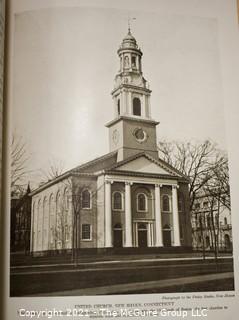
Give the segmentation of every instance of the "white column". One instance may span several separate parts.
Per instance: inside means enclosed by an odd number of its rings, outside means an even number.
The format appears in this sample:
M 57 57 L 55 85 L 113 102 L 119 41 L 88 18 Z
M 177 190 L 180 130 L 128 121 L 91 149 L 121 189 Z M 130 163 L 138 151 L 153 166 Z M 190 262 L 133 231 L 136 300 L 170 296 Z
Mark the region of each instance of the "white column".
M 133 226 L 133 246 L 136 246 L 136 224 L 134 221 Z
M 135 246 L 138 247 L 138 222 L 136 222 L 135 229 L 135 233 L 136 239 Z
M 140 70 L 140 65 L 139 60 L 139 56 L 137 56 L 136 59 L 136 66 L 137 70 L 141 71 Z
M 128 93 L 128 105 L 127 112 L 130 116 L 131 115 L 133 114 L 132 105 L 132 93 L 130 90 Z
M 151 110 L 150 99 L 150 95 L 148 95 L 147 98 L 148 113 L 148 117 L 151 118 Z
M 125 185 L 125 236 L 126 234 L 125 241 L 125 247 L 132 247 L 132 220 L 131 201 L 131 184 L 128 182 L 126 182 Z
M 30 234 L 31 232 L 30 241 L 30 252 L 33 252 L 34 250 L 34 243 L 35 239 L 34 234 L 34 224 L 35 216 L 34 218 L 35 213 L 34 211 L 35 207 L 34 202 L 32 202 L 31 209 L 31 227 Z
M 118 116 L 118 98 L 116 97 L 114 97 L 114 115 L 116 119 Z M 121 106 L 121 100 L 120 102 L 120 108 Z M 119 93 L 119 97 L 120 99 L 120 95 Z
M 42 252 L 44 249 L 45 237 L 44 232 L 45 216 L 45 198 L 43 199 L 42 208 L 42 242 L 41 240 Z
M 105 181 L 105 247 L 112 247 L 112 216 L 111 199 L 111 182 L 109 181 Z
M 121 100 L 121 115 L 125 114 L 126 112 L 126 101 L 127 103 L 126 98 L 126 93 L 124 89 L 123 88 L 121 95 L 122 99 Z
M 143 99 L 141 100 L 143 100 L 142 107 L 142 116 L 145 117 L 146 117 L 146 106 L 147 102 L 146 99 L 146 95 L 143 95 Z
M 172 203 L 173 219 L 173 223 L 174 241 L 174 246 L 180 246 L 180 235 L 179 222 L 178 205 L 177 190 L 177 186 L 172 186 Z
M 40 205 L 40 207 L 38 211 L 38 228 L 39 226 L 38 232 L 38 236 L 37 251 L 42 251 L 42 247 L 43 231 L 43 220 L 42 222 L 43 216 L 43 203 L 41 200 Z
M 161 202 L 160 189 L 160 185 L 156 184 L 155 187 L 155 223 L 156 237 L 155 246 L 158 247 L 163 246 L 162 227 L 161 207 Z
M 148 223 L 147 226 L 147 246 L 150 247 L 152 246 L 152 240 L 151 237 L 152 239 L 151 230 L 151 223 Z

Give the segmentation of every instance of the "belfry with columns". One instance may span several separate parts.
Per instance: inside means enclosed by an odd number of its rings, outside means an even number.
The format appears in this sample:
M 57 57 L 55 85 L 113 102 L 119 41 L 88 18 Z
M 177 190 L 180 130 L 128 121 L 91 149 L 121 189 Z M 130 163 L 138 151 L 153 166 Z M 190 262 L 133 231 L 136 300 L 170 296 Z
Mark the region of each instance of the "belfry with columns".
M 56 250 L 70 250 L 74 245 L 79 249 L 102 248 L 173 247 L 191 248 L 192 242 L 190 215 L 189 205 L 188 178 L 163 160 L 158 157 L 156 127 L 160 123 L 152 119 L 150 101 L 151 91 L 142 71 L 142 52 L 129 29 L 118 50 L 119 62 L 119 70 L 115 78 L 112 94 L 114 119 L 106 124 L 109 134 L 109 153 L 75 168 L 48 182 L 32 192 L 31 239 L 31 251 L 35 253 Z

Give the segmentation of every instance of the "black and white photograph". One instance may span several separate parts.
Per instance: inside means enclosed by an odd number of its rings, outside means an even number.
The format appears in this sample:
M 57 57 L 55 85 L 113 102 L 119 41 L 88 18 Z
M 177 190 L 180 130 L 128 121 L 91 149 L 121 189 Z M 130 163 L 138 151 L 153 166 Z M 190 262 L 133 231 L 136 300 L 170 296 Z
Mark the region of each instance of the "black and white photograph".
M 10 269 L 10 297 L 39 297 L 82 296 L 234 291 L 233 244 L 228 149 L 228 143 L 225 126 L 225 116 L 218 22 L 216 18 L 191 15 L 162 14 L 158 12 L 81 6 L 77 7 L 58 7 L 24 11 L 14 16 L 13 45 L 11 135 L 11 182 Z

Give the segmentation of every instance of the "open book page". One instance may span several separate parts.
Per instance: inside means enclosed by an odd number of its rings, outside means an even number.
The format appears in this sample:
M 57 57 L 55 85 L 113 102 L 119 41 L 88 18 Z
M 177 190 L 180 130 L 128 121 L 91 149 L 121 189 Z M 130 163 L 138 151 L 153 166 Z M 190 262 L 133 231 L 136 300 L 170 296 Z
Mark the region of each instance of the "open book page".
M 4 67 L 3 69 L 4 57 L 4 39 L 5 19 L 5 2 L 2 0 L 0 2 L 0 204 L 1 202 L 1 198 L 2 172 L 2 145 L 2 131 L 3 123 L 2 119 L 3 107 L 3 73 Z
M 3 238 L 4 240 L 3 231 L 3 224 L 2 203 L 2 179 L 3 181 L 2 174 L 2 168 L 3 150 L 2 152 L 3 146 L 3 94 L 4 62 L 4 45 L 5 17 L 5 1 L 0 1 L 0 223 L 1 227 L 0 236 L 0 248 L 1 254 L 3 251 Z M 3 260 L 2 258 L 0 269 L 1 274 L 3 274 Z M 3 277 L 2 275 L 0 282 L 2 283 Z M 1 293 L 3 293 L 3 288 L 1 288 Z M 3 258 L 3 253 L 2 256 Z
M 11 155 L 8 180 L 9 194 L 5 208 L 7 237 L 5 243 L 7 255 L 5 259 L 5 319 L 47 318 L 62 319 L 147 318 L 180 318 L 235 319 L 238 297 L 238 217 L 239 203 L 237 194 L 239 177 L 238 162 L 238 61 L 239 47 L 236 0 L 199 2 L 195 0 L 142 1 L 100 1 L 60 0 L 56 1 L 12 0 L 10 10 L 8 100 L 8 138 Z

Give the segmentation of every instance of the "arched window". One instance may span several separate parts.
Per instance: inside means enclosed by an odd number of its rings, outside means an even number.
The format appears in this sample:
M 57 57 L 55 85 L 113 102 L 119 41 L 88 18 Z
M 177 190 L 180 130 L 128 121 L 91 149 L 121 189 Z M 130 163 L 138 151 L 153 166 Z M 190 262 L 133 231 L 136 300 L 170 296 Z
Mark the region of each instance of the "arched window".
M 39 212 L 37 212 L 38 216 L 40 215 L 41 205 L 41 200 L 39 200 L 38 203 L 38 207 L 37 211 Z
M 47 199 L 48 198 L 44 197 L 43 202 L 43 217 L 45 215 L 47 207 Z
M 38 246 L 37 250 L 40 250 L 40 248 L 42 240 L 42 210 L 41 212 L 42 208 L 41 201 L 40 199 L 38 202 L 38 210 L 37 215 L 38 213 L 37 228 L 37 246 Z
M 54 208 L 53 207 L 54 203 L 54 199 L 53 194 L 51 194 L 49 200 L 49 209 L 50 215 L 54 215 Z
M 140 116 L 141 116 L 141 102 L 139 98 L 135 97 L 133 100 L 133 115 Z
M 50 231 L 49 237 L 50 237 L 49 239 L 51 248 L 52 248 L 54 241 L 54 236 L 55 220 L 54 203 L 54 198 L 53 194 L 51 194 L 49 200 L 49 205 L 50 221 L 50 228 L 49 233 Z
M 117 103 L 117 107 L 118 115 L 120 115 L 120 99 L 118 99 Z
M 137 196 L 137 211 L 144 212 L 148 211 L 147 210 L 147 196 L 143 193 L 139 193 Z
M 206 248 L 210 247 L 210 240 L 209 236 L 206 236 L 205 241 L 206 239 Z
M 134 56 L 132 56 L 131 60 L 132 68 L 135 68 L 136 66 L 136 57 Z
M 224 217 L 224 225 L 227 225 L 227 219 L 228 218 Z
M 60 204 L 61 196 L 59 191 L 56 196 L 56 213 L 59 214 L 61 209 L 60 206 L 61 208 Z
M 90 190 L 84 190 L 82 193 L 82 209 L 90 209 L 91 207 L 91 195 L 89 191 Z
M 65 189 L 64 194 L 65 209 L 65 210 L 69 210 L 69 205 L 70 199 L 68 189 Z
M 126 56 L 124 58 L 124 66 L 125 68 L 129 68 L 129 58 L 130 57 Z
M 48 223 L 48 219 L 47 202 L 47 198 L 45 197 L 43 201 L 43 242 L 44 246 L 43 250 L 47 245 L 47 235 Z
M 165 212 L 169 212 L 170 210 L 170 206 L 169 197 L 168 195 L 164 195 L 162 199 L 163 200 L 162 203 L 162 210 Z
M 117 191 L 113 193 L 113 209 L 116 210 L 121 210 L 123 209 L 122 202 L 122 194 L 119 192 Z
M 37 232 L 37 221 L 36 206 L 35 202 L 34 201 L 32 209 L 33 211 L 33 223 L 32 221 L 33 229 L 32 239 L 33 251 L 34 251 L 36 247 L 37 241 L 36 243 L 37 239 L 37 236 L 36 238 Z

